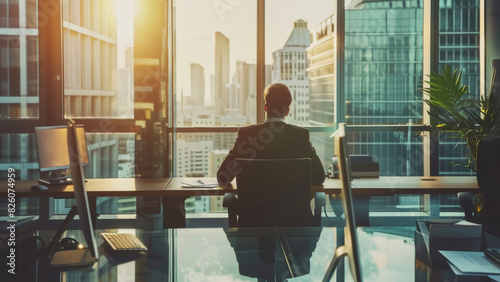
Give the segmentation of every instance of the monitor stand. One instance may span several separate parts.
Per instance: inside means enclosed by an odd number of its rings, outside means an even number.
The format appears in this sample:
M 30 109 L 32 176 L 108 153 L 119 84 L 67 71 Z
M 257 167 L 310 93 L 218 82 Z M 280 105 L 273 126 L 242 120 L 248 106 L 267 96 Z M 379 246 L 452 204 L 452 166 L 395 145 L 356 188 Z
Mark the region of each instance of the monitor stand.
M 68 185 L 72 184 L 72 180 L 71 178 L 67 178 L 67 169 L 60 169 L 58 170 L 54 170 L 50 171 L 49 176 L 47 179 L 40 179 L 37 181 L 41 184 L 48 185 Z
M 343 257 L 348 256 L 348 252 L 346 247 L 347 246 L 344 245 L 340 246 L 336 249 L 334 257 L 331 262 L 323 279 L 323 282 L 327 282 L 331 280 L 336 269 L 340 263 L 342 261 Z
M 93 257 L 88 249 L 84 248 L 85 249 L 67 250 L 56 251 L 52 257 L 50 263 L 50 267 L 66 267 L 91 266 L 98 260 L 94 257 Z M 49 244 L 41 256 L 48 257 L 54 250 L 62 235 L 68 228 L 71 222 L 75 216 L 78 212 L 77 206 L 74 205 L 53 237 Z

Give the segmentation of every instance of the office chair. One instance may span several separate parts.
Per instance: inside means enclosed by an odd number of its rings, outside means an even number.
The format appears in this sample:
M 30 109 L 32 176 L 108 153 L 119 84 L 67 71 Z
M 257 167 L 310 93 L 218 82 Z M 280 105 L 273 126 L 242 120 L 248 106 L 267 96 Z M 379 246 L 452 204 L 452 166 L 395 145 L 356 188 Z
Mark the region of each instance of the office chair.
M 489 137 L 491 138 L 486 138 L 479 141 L 477 149 L 476 168 L 477 179 L 480 190 L 483 196 L 483 207 L 485 216 L 483 222 L 482 221 L 483 226 L 500 226 L 500 182 L 497 174 L 500 172 L 500 137 Z
M 321 226 L 321 207 L 326 205 L 325 193 L 315 193 L 315 211 L 313 216 L 310 206 L 311 194 L 310 190 L 311 182 L 311 162 L 310 158 L 288 159 L 245 159 L 237 158 L 236 163 L 236 177 L 238 197 L 233 193 L 226 193 L 223 202 L 223 206 L 228 208 L 229 227 L 294 227 Z
M 483 204 L 484 218 L 479 218 L 473 207 L 472 194 L 465 192 L 458 194 L 460 205 L 464 208 L 466 220 L 474 222 L 479 221 L 484 226 L 500 226 L 500 181 L 497 174 L 500 172 L 500 137 L 489 137 L 479 141 L 477 148 L 476 171 L 477 179 L 481 194 L 483 195 Z

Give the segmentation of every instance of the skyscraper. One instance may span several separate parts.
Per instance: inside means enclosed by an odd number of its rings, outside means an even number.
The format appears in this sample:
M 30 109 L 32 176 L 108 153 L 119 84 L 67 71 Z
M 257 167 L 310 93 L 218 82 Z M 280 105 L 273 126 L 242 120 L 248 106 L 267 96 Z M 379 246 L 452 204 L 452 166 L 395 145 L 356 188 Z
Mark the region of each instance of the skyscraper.
M 193 106 L 203 106 L 205 105 L 204 101 L 205 97 L 205 78 L 204 69 L 201 65 L 196 63 L 192 63 L 191 66 L 191 96 L 193 100 Z
M 336 112 L 337 102 L 335 84 L 335 55 L 334 48 L 335 44 L 334 25 L 334 16 L 332 15 L 320 23 L 312 30 L 311 35 L 312 42 L 307 49 L 307 58 L 309 63 L 307 73 L 310 83 L 309 120 L 309 124 L 315 126 L 326 126 L 336 124 Z M 334 155 L 334 140 L 327 135 L 310 134 L 311 141 L 315 146 L 317 153 L 322 159 L 322 163 L 327 166 L 331 163 L 331 160 Z
M 230 74 L 229 73 L 230 69 L 229 60 L 229 39 L 224 35 L 220 32 L 215 32 L 214 36 L 215 52 L 215 73 L 214 71 L 215 87 L 214 92 L 215 98 L 215 105 L 218 105 L 218 115 L 224 115 L 226 110 L 229 106 L 229 90 L 227 87 L 230 81 L 229 78 Z
M 345 119 L 347 124 L 399 124 L 418 123 L 422 121 L 422 78 L 423 46 L 422 39 L 423 17 L 423 1 L 388 1 L 376 2 L 358 1 L 347 7 L 345 14 L 345 103 L 346 115 Z M 349 135 L 350 151 L 359 154 L 372 154 L 377 155 L 381 165 L 381 175 L 423 175 L 423 158 L 421 138 L 410 132 L 388 132 L 356 132 Z
M 309 119 L 309 80 L 306 73 L 307 61 L 306 51 L 311 42 L 309 32 L 307 28 L 307 22 L 300 20 L 294 21 L 294 27 L 287 41 L 282 48 L 273 52 L 272 83 L 282 83 L 288 86 L 292 95 L 292 102 L 287 120 L 292 123 L 299 124 L 306 124 Z

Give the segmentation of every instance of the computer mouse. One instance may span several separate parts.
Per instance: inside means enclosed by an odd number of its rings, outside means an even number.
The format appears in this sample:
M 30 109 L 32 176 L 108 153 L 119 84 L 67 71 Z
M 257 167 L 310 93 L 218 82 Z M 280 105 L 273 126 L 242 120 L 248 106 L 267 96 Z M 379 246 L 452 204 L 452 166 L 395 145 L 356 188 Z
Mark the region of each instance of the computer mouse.
M 75 238 L 69 237 L 65 237 L 58 241 L 56 248 L 59 250 L 73 250 L 78 249 L 80 244 L 79 243 Z
M 35 185 L 34 184 L 31 188 L 32 191 L 44 191 L 49 189 L 46 186 L 39 184 Z

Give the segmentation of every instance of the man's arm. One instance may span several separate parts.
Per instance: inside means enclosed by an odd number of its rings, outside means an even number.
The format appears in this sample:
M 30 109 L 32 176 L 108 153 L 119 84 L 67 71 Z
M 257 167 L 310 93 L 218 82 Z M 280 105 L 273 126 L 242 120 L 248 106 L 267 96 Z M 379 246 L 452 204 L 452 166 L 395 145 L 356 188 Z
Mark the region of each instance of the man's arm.
M 244 135 L 241 128 L 239 129 L 237 138 L 233 147 L 229 152 L 225 159 L 222 163 L 217 173 L 217 181 L 221 187 L 227 186 L 235 177 L 238 171 L 236 164 L 236 158 L 241 158 L 243 153 L 245 152 L 244 147 L 247 145 L 244 140 Z
M 325 172 L 320 159 L 310 141 L 309 140 L 309 131 L 307 131 L 307 140 L 309 155 L 310 160 L 311 158 L 312 164 L 312 174 L 311 183 L 314 185 L 320 185 L 324 182 L 325 178 Z

